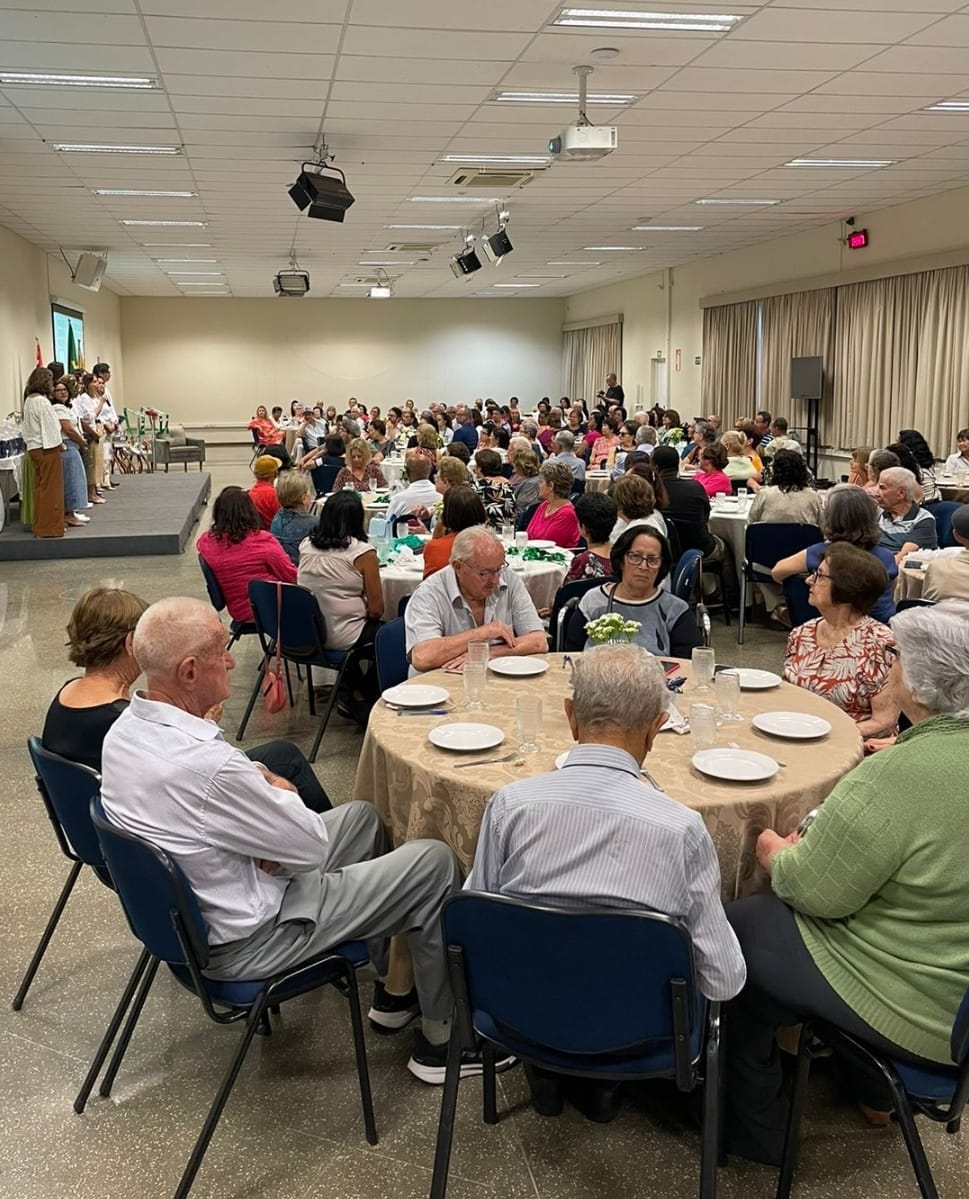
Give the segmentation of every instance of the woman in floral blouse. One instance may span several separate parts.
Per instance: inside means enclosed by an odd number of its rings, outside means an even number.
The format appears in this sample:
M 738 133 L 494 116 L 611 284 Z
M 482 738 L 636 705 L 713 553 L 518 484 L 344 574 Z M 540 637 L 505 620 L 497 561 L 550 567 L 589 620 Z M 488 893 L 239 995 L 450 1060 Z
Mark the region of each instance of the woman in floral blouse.
M 794 629 L 789 636 L 784 672 L 785 680 L 829 699 L 854 720 L 863 738 L 882 737 L 894 730 L 898 716 L 897 706 L 886 686 L 893 661 L 893 637 L 888 627 L 867 615 L 884 591 L 888 580 L 885 568 L 876 557 L 846 542 L 835 542 L 829 547 L 817 569 L 808 576 L 810 602 L 822 615 Z
M 492 449 L 483 449 L 476 452 L 474 457 L 475 469 L 474 487 L 483 502 L 489 523 L 492 527 L 500 529 L 503 523 L 513 524 L 516 510 L 514 491 L 510 482 L 503 476 L 501 459 L 497 451 Z

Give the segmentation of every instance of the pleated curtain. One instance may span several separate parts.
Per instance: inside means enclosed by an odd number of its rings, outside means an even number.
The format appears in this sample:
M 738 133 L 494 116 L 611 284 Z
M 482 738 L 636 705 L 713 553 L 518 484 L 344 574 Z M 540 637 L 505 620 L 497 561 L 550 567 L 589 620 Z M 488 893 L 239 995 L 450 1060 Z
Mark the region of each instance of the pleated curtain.
M 700 408 L 704 414 L 715 413 L 721 416 L 725 427 L 731 427 L 739 416 L 752 416 L 756 409 L 758 318 L 759 300 L 707 308 L 703 312 L 702 369 Z
M 622 322 L 606 324 L 563 331 L 562 373 L 564 391 L 574 402 L 582 398 L 592 406 L 597 392 L 604 389 L 606 376 L 611 373 L 622 374 Z
M 761 384 L 759 408 L 787 418 L 792 426 L 803 425 L 807 415 L 799 402 L 792 402 L 790 387 L 790 362 L 793 357 L 822 356 L 824 363 L 824 383 L 821 412 L 824 425 L 832 393 L 832 367 L 834 340 L 835 289 L 829 288 L 765 298 L 762 303 L 761 352 Z

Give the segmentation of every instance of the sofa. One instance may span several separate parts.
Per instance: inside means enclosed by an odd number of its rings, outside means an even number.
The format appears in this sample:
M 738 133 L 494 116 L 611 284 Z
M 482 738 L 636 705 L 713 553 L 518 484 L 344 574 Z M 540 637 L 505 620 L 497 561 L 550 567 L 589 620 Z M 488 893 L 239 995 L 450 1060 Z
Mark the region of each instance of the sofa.
M 183 427 L 179 425 L 173 425 L 166 434 L 155 436 L 155 466 L 164 466 L 167 474 L 171 463 L 181 463 L 186 472 L 189 463 L 197 462 L 201 472 L 205 457 L 205 444 L 204 440 L 187 437 Z

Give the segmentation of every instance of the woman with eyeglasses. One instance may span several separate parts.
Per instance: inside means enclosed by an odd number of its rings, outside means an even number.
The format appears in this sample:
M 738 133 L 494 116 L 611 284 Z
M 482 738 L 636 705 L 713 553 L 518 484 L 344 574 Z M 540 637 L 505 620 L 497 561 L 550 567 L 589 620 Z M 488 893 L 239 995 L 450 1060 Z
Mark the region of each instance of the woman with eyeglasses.
M 697 622 L 687 603 L 659 587 L 672 569 L 672 557 L 668 541 L 657 530 L 636 525 L 626 530 L 612 546 L 610 557 L 612 573 L 619 582 L 606 583 L 591 589 L 584 595 L 566 629 L 566 650 L 579 651 L 592 647 L 584 626 L 595 618 L 614 613 L 640 626 L 632 641 L 654 654 L 688 658 L 701 641 Z
M 82 456 L 86 448 L 86 442 L 78 415 L 72 410 L 70 393 L 66 383 L 63 379 L 54 384 L 52 403 L 54 413 L 60 425 L 64 450 L 61 461 L 62 465 L 65 523 L 69 527 L 83 527 L 91 519 L 80 511 L 88 506 L 85 465 Z
M 789 636 L 784 671 L 784 680 L 828 698 L 854 720 L 863 739 L 890 735 L 898 721 L 898 705 L 886 687 L 891 665 L 892 634 L 886 625 L 868 615 L 885 589 L 888 574 L 881 562 L 866 551 L 843 541 L 831 545 L 814 571 L 808 575 L 809 601 L 822 615 L 795 628 Z

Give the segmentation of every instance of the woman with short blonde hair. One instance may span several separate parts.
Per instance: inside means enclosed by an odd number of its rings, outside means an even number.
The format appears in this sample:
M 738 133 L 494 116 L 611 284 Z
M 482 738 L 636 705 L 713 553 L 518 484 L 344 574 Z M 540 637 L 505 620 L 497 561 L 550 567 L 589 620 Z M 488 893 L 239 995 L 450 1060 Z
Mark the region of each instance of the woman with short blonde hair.
M 357 491 L 365 491 L 369 489 L 371 480 L 374 480 L 377 488 L 385 488 L 387 484 L 385 476 L 379 466 L 374 462 L 371 448 L 367 441 L 361 437 L 355 437 L 349 441 L 346 450 L 346 464 L 337 475 L 332 487 L 333 493 L 342 490 L 348 486 Z

